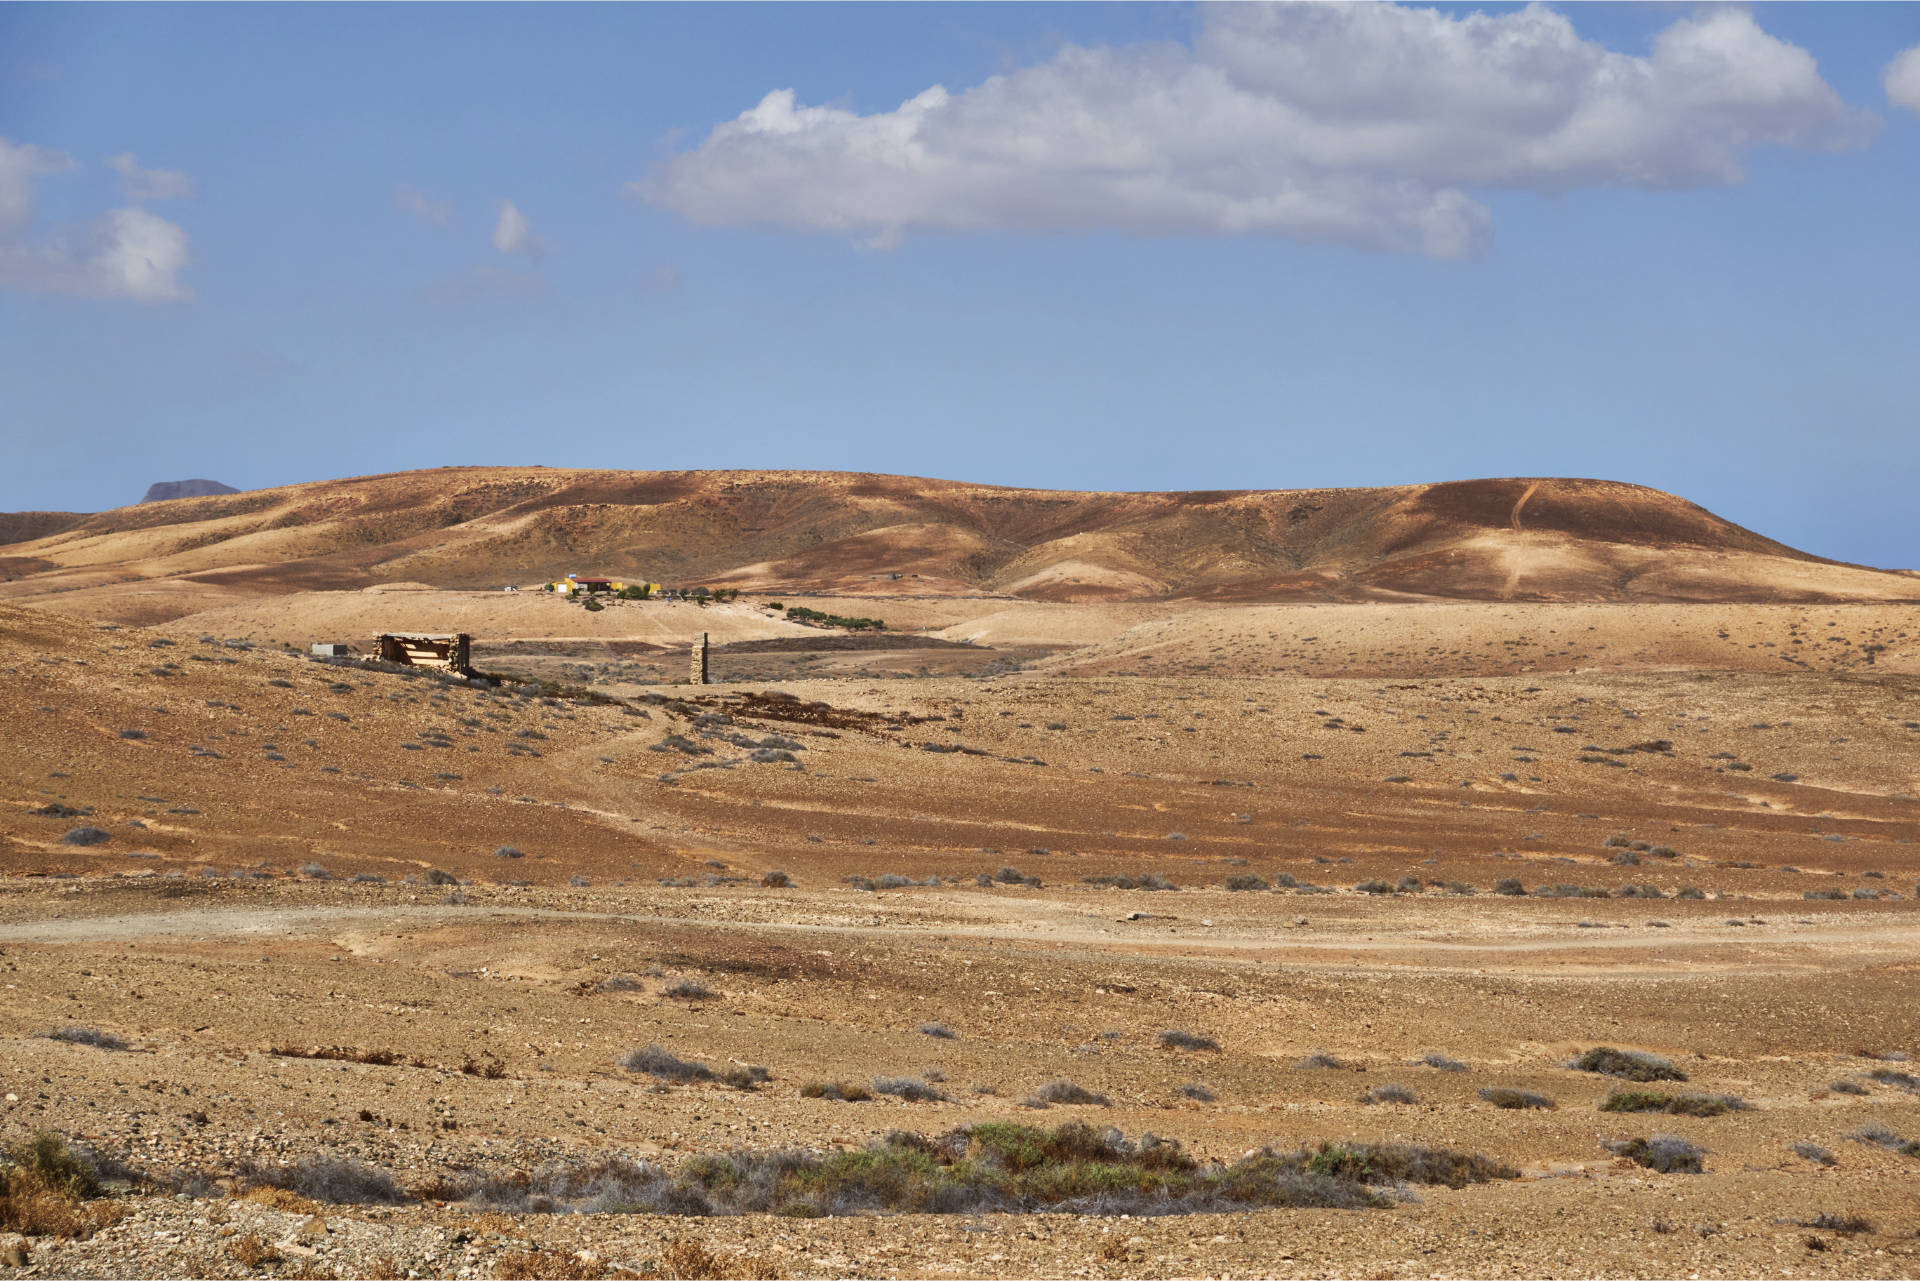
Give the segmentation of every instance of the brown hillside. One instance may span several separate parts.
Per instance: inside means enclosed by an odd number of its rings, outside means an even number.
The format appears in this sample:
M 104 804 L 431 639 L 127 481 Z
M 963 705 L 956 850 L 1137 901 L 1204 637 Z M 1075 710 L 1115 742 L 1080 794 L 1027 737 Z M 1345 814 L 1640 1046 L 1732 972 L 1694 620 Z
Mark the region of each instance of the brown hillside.
M 1057 602 L 1200 596 L 1225 602 L 1486 599 L 1561 601 L 1860 601 L 1920 599 L 1920 578 L 1824 561 L 1767 539 L 1672 495 L 1623 483 L 1566 479 L 1498 479 L 1372 489 L 1118 493 L 1043 491 L 858 473 L 778 472 L 649 473 L 522 468 L 444 468 L 178 500 L 79 517 L 38 513 L 0 518 L 11 598 L 82 592 L 68 607 L 141 589 L 149 621 L 246 597 L 407 581 L 466 588 L 533 582 L 571 572 L 601 572 L 679 584 L 723 584 L 758 590 L 1013 596 Z
M 30 511 L 11 513 L 0 513 L 0 546 L 46 537 L 63 531 L 86 519 L 83 514 L 63 512 Z

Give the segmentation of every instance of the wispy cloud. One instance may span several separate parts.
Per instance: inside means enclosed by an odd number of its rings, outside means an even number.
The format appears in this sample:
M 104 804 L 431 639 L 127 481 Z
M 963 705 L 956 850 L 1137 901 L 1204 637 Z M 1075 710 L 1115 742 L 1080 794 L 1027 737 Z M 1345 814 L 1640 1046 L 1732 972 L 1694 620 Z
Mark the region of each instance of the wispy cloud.
M 138 207 L 114 209 L 83 226 L 59 228 L 36 240 L 31 234 L 38 178 L 79 168 L 69 154 L 0 137 L 0 288 L 130 300 L 144 303 L 188 301 L 193 293 L 178 277 L 191 263 L 189 239 L 182 227 Z
M 70 154 L 30 144 L 16 144 L 0 136 L 0 238 L 22 233 L 30 223 L 35 205 L 37 178 L 72 171 L 79 167 Z
M 1920 44 L 1903 51 L 1894 58 L 1885 70 L 1883 82 L 1886 95 L 1890 103 L 1920 113 Z
M 544 276 L 530 271 L 517 271 L 489 265 L 478 265 L 429 284 L 420 291 L 421 300 L 440 306 L 465 307 L 494 302 L 530 302 L 545 296 L 549 287 Z
M 431 201 L 423 192 L 402 183 L 396 190 L 395 202 L 398 209 L 411 214 L 433 227 L 444 230 L 452 226 L 453 216 L 451 208 L 447 203 Z
M 191 197 L 196 189 L 193 180 L 179 171 L 140 168 L 133 153 L 126 152 L 106 158 L 107 165 L 120 175 L 123 194 L 132 200 L 158 200 Z
M 546 242 L 534 233 L 530 222 L 512 202 L 503 201 L 492 237 L 493 247 L 500 252 L 520 255 L 534 259 L 542 258 L 549 251 Z
M 1537 5 L 1497 16 L 1375 4 L 1226 5 L 1204 7 L 1192 42 L 1062 49 L 1048 61 L 954 92 L 936 85 L 892 110 L 873 114 L 799 103 L 791 90 L 778 90 L 629 186 L 630 193 L 703 224 L 772 226 L 846 234 L 883 249 L 910 232 L 1063 231 L 1103 228 L 1142 234 L 1259 234 L 1448 258 L 1474 254 L 1489 243 L 1492 214 L 1471 192 L 1509 190 L 1555 193 L 1590 187 L 1679 188 L 1740 182 L 1745 152 L 1762 145 L 1836 149 L 1864 143 L 1878 122 L 1840 100 L 1806 51 L 1767 34 L 1744 9 L 1708 7 L 1663 29 L 1646 57 L 1615 52 L 1577 35 L 1570 17 Z

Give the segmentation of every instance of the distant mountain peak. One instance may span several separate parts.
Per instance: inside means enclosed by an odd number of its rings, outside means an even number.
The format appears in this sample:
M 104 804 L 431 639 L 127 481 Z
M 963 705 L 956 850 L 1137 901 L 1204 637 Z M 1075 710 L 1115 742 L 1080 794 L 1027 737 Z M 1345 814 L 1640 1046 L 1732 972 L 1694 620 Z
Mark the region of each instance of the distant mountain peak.
M 147 503 L 190 497 L 205 497 L 231 494 L 241 492 L 236 488 L 214 480 L 196 478 L 176 481 L 157 482 L 151 485 L 141 501 Z

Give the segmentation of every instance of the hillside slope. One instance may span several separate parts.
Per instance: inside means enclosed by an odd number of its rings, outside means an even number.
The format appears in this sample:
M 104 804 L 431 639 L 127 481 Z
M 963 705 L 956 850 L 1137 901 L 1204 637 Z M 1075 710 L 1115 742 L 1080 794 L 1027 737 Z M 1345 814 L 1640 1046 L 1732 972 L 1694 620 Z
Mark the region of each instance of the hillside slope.
M 1920 575 L 1837 564 L 1793 550 L 1667 493 L 1627 484 L 1579 479 L 1494 479 L 1369 489 L 1123 493 L 1043 491 L 858 473 L 782 472 L 633 472 L 477 467 L 398 473 L 121 508 L 50 527 L 0 516 L 0 530 L 22 536 L 0 550 L 13 575 L 0 594 L 17 599 L 60 593 L 75 610 L 139 585 L 154 617 L 262 595 L 408 582 L 467 588 L 523 583 L 579 572 L 763 590 L 934 595 L 1001 595 L 1060 602 L 1195 597 L 1221 602 L 1488 599 L 1567 601 L 1863 601 L 1920 599 Z

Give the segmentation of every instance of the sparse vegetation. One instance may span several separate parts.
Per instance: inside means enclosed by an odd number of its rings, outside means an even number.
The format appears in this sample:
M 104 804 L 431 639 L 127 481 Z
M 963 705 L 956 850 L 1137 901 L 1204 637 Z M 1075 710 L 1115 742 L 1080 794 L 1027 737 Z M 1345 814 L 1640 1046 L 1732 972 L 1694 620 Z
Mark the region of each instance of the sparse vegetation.
M 1363 1102 L 1370 1104 L 1412 1104 L 1418 1101 L 1415 1092 L 1403 1085 L 1391 1083 L 1385 1083 L 1370 1088 L 1363 1097 Z
M 1604 1142 L 1603 1147 L 1617 1155 L 1658 1173 L 1704 1173 L 1707 1150 L 1678 1135 L 1656 1134 L 1652 1136 Z
M 629 1071 L 647 1074 L 666 1081 L 682 1082 L 710 1080 L 714 1078 L 714 1071 L 703 1063 L 680 1059 L 657 1043 L 630 1052 L 619 1059 L 619 1065 Z
M 1293 1065 L 1296 1070 L 1343 1070 L 1348 1066 L 1336 1057 L 1324 1051 L 1316 1050 L 1298 1061 Z
M 59 1027 L 45 1033 L 44 1038 L 69 1044 L 82 1045 L 110 1051 L 124 1051 L 130 1048 L 129 1043 L 118 1035 L 90 1027 L 69 1024 Z
M 945 1024 L 937 1022 L 921 1023 L 916 1030 L 921 1034 L 935 1039 L 948 1040 L 957 1039 L 958 1034 Z
M 227 1249 L 229 1257 L 250 1272 L 255 1272 L 281 1261 L 281 1256 L 264 1242 L 258 1234 L 250 1233 L 233 1238 Z
M 786 607 L 784 611 L 788 619 L 855 631 L 870 630 L 883 630 L 887 627 L 883 619 L 873 618 L 840 616 L 796 605 Z
M 757 1090 L 758 1086 L 767 1082 L 772 1078 L 769 1068 L 758 1065 L 736 1065 L 730 1067 L 721 1073 L 718 1079 L 724 1084 L 736 1089 L 749 1092 Z
M 1583 1053 L 1566 1065 L 1572 1069 L 1615 1077 L 1641 1083 L 1664 1080 L 1685 1081 L 1687 1076 L 1667 1058 L 1639 1051 L 1625 1051 L 1607 1047 L 1596 1047 Z
M 1051 1130 L 1008 1123 L 985 1123 L 932 1137 L 898 1130 L 859 1149 L 834 1152 L 736 1152 L 688 1157 L 670 1172 L 644 1162 L 604 1157 L 476 1183 L 468 1200 L 512 1212 L 623 1212 L 686 1215 L 768 1214 L 803 1219 L 869 1213 L 949 1214 L 1059 1212 L 1102 1215 L 1199 1213 L 1262 1207 L 1365 1209 L 1396 1205 L 1394 1189 L 1413 1183 L 1455 1187 L 1518 1177 L 1517 1170 L 1477 1154 L 1396 1144 L 1325 1144 L 1288 1153 L 1264 1149 L 1228 1165 L 1199 1163 L 1177 1143 L 1146 1135 L 1132 1142 L 1119 1132 L 1074 1122 Z
M 946 1102 L 949 1098 L 934 1083 L 923 1077 L 877 1077 L 872 1080 L 871 1087 L 874 1093 L 896 1097 L 908 1102 Z
M 609 976 L 592 984 L 589 990 L 596 993 L 610 993 L 638 991 L 642 989 L 642 983 L 627 974 Z
M 1908 1140 L 1895 1133 L 1882 1122 L 1871 1121 L 1844 1136 L 1850 1140 L 1865 1143 L 1912 1157 L 1920 1158 L 1920 1140 Z
M 1047 1082 L 1036 1088 L 1026 1101 L 1027 1106 L 1046 1106 L 1052 1104 L 1068 1104 L 1109 1106 L 1110 1100 L 1105 1096 L 1089 1090 L 1066 1078 L 1060 1078 Z
M 856 1082 L 815 1082 L 803 1086 L 800 1091 L 802 1097 L 845 1101 L 852 1102 L 866 1101 L 872 1098 L 872 1092 L 865 1086 Z
M 1824 1147 L 1810 1142 L 1798 1142 L 1793 1145 L 1792 1150 L 1796 1155 L 1821 1165 L 1830 1167 L 1838 1164 L 1837 1159 L 1831 1151 Z
M 1422 1056 L 1419 1062 L 1424 1065 L 1442 1071 L 1451 1072 L 1464 1072 L 1469 1070 L 1469 1065 L 1437 1052 L 1430 1052 Z
M 349 1158 L 327 1155 L 312 1155 L 290 1166 L 271 1166 L 258 1163 L 244 1164 L 239 1171 L 240 1180 L 247 1185 L 278 1188 L 316 1202 L 331 1204 L 402 1204 L 409 1198 L 388 1171 Z
M 718 994 L 697 981 L 684 979 L 674 983 L 663 990 L 662 994 L 665 998 L 692 1001 L 704 1001 L 718 999 Z
M 1558 1106 L 1550 1097 L 1536 1092 L 1508 1087 L 1484 1087 L 1477 1092 L 1479 1097 L 1497 1108 L 1508 1110 L 1554 1109 Z
M 786 871 L 772 870 L 764 874 L 760 882 L 763 888 L 791 888 L 794 884 L 792 877 Z
M 320 1046 L 302 1047 L 290 1045 L 280 1045 L 270 1048 L 268 1053 L 276 1057 L 296 1058 L 352 1062 L 378 1066 L 391 1066 L 403 1062 L 403 1057 L 394 1051 L 381 1049 L 367 1050 L 336 1046 Z
M 1176 1093 L 1183 1098 L 1199 1102 L 1214 1102 L 1216 1097 L 1213 1091 L 1203 1084 L 1196 1082 L 1190 1082 L 1179 1087 Z
M 1856 1214 L 1837 1214 L 1829 1212 L 1823 1212 L 1810 1219 L 1800 1222 L 1801 1227 L 1835 1232 L 1840 1235 L 1856 1235 L 1870 1233 L 1875 1230 L 1874 1222 Z
M 1271 888 L 1268 882 L 1262 877 L 1252 874 L 1238 874 L 1228 878 L 1224 887 L 1230 891 L 1263 891 Z
M 1721 1115 L 1728 1112 L 1749 1110 L 1752 1106 L 1743 1099 L 1730 1095 L 1711 1095 L 1696 1093 L 1665 1094 L 1653 1091 L 1616 1091 L 1600 1104 L 1600 1110 L 1614 1113 L 1653 1112 L 1684 1116 L 1707 1117 Z
M 0 1230 L 30 1237 L 84 1239 L 119 1218 L 119 1208 L 111 1203 L 93 1203 L 100 1191 L 100 1175 L 90 1157 L 71 1148 L 63 1135 L 43 1127 L 0 1155 Z
M 1164 1048 L 1183 1050 L 1210 1051 L 1219 1051 L 1221 1047 L 1217 1041 L 1210 1037 L 1188 1031 L 1176 1029 L 1165 1029 L 1158 1033 L 1157 1038 L 1158 1044 Z

